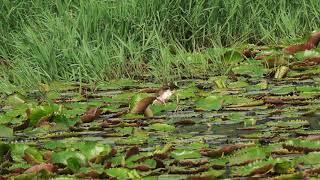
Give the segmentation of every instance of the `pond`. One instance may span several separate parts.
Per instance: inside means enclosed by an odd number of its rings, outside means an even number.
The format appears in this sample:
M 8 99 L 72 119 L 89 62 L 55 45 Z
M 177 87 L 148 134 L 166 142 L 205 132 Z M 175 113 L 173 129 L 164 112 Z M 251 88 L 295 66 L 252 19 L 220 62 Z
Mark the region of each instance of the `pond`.
M 0 136 L 1 136 L 0 151 L 1 173 L 3 177 L 10 177 L 14 179 L 53 178 L 70 179 L 82 178 L 121 179 L 201 179 L 255 177 L 259 178 L 298 179 L 309 177 L 317 178 L 320 171 L 320 105 L 320 67 L 315 64 L 297 63 L 284 64 L 282 61 L 272 67 L 268 67 L 269 60 L 258 60 L 250 58 L 243 61 L 233 68 L 231 75 L 211 76 L 201 79 L 190 79 L 178 81 L 165 86 L 154 83 L 122 79 L 118 81 L 102 82 L 94 85 L 74 83 L 62 83 L 42 84 L 38 90 L 22 93 L 2 94 Z

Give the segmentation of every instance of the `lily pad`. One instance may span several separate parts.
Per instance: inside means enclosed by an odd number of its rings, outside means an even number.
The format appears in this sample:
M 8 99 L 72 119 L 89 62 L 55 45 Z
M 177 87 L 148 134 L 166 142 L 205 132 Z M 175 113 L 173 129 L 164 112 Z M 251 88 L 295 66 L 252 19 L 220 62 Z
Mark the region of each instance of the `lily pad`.
M 222 108 L 223 102 L 224 100 L 222 96 L 209 96 L 203 99 L 200 99 L 196 104 L 197 108 L 203 110 L 211 111 L 212 110 L 220 110 Z

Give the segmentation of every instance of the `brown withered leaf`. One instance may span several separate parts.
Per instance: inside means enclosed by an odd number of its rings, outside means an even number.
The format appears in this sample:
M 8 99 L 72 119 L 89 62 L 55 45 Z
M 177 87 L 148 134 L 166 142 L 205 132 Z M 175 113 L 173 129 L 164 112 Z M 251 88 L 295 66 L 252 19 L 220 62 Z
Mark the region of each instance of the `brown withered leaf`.
M 26 119 L 28 120 L 23 121 L 23 123 L 19 125 L 13 127 L 14 132 L 15 131 L 18 131 L 23 130 L 29 127 L 30 119 Z
M 272 96 L 264 97 L 263 99 L 264 103 L 268 104 L 281 105 L 285 104 L 300 105 L 306 104 L 308 103 L 303 101 L 307 100 L 307 98 L 294 95 L 292 96 L 286 96 L 282 97 Z
M 213 180 L 218 179 L 214 176 L 209 174 L 207 175 L 193 175 L 188 177 L 187 180 Z
M 29 164 L 33 165 L 38 163 L 38 161 L 34 159 L 35 158 L 30 155 L 25 153 L 23 157 L 22 158 Z
M 49 161 L 52 159 L 52 153 L 54 152 L 50 151 L 46 151 L 43 155 L 44 160 Z
M 294 64 L 292 65 L 305 66 L 311 66 L 315 65 L 320 64 L 320 57 L 318 56 L 314 57 L 309 57 L 305 59 L 301 62 L 292 63 Z
M 139 147 L 135 146 L 131 147 L 131 148 L 127 150 L 125 158 L 126 159 L 130 157 L 139 153 Z
M 154 158 L 154 159 L 156 162 L 156 169 L 161 168 L 165 168 L 165 164 L 162 162 L 163 161 L 158 158 Z
M 35 165 L 26 170 L 25 173 L 37 173 L 42 170 L 46 170 L 50 172 L 54 172 L 56 171 L 56 167 L 53 164 L 49 163 L 43 163 L 41 164 Z
M 265 53 L 261 55 L 256 56 L 255 59 L 258 60 L 264 60 L 268 58 L 268 59 L 271 58 L 275 57 L 273 52 L 269 52 Z
M 173 163 L 178 164 L 182 166 L 193 167 L 201 166 L 206 164 L 209 163 L 208 159 L 204 159 L 194 160 L 186 159 L 188 160 L 179 160 L 179 161 L 177 160 Z
M 287 144 L 283 144 L 283 146 L 282 144 L 283 148 L 288 149 L 290 151 L 295 151 L 307 153 L 315 151 L 320 151 L 320 148 L 313 148 L 303 147 L 295 146 Z
M 86 173 L 80 173 L 76 175 L 78 177 L 82 179 L 100 179 L 99 176 L 100 178 L 100 174 L 97 172 L 93 170 L 90 171 Z
M 136 166 L 132 169 L 135 169 L 139 171 L 149 171 L 150 169 L 151 168 L 145 165 L 139 165 L 137 166 Z
M 247 48 L 243 50 L 242 53 L 245 57 L 250 58 L 254 58 L 257 54 L 261 52 L 261 50 L 257 49 L 251 49 Z
M 205 156 L 212 157 L 218 157 L 223 155 L 224 154 L 229 154 L 234 151 L 242 148 L 251 146 L 254 144 L 231 144 L 229 145 L 223 146 L 223 147 L 217 150 L 205 150 L 207 149 L 201 150 L 201 152 L 200 153 Z
M 24 168 L 15 168 L 17 169 L 13 169 L 10 171 L 11 175 L 16 174 L 18 175 L 21 174 L 27 170 Z M 1 177 L 0 180 L 2 180 Z
M 99 117 L 102 111 L 102 110 L 96 107 L 91 107 L 93 108 L 88 109 L 82 116 L 81 118 L 82 122 L 86 123 L 91 122 Z
M 269 165 L 266 165 L 262 167 L 254 169 L 249 175 L 249 176 L 253 176 L 259 174 L 264 174 L 273 168 L 273 165 L 271 164 L 267 164 Z
M 50 114 L 49 116 L 45 116 L 43 117 L 38 121 L 36 126 L 39 127 L 50 124 L 50 123 L 52 120 L 51 116 L 52 117 Z
M 303 139 L 308 140 L 320 140 L 320 135 L 309 135 L 305 137 L 303 137 Z
M 195 174 L 207 171 L 211 168 L 210 167 L 206 165 L 202 166 L 196 168 L 193 168 L 183 169 L 179 167 L 175 167 L 171 168 L 169 173 L 172 174 Z

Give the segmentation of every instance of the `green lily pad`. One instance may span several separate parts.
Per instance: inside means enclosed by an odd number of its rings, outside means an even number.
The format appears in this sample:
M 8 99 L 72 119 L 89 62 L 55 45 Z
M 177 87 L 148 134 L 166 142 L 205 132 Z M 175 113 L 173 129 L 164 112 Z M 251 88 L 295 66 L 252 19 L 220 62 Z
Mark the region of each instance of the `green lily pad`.
M 251 63 L 244 64 L 237 66 L 231 70 L 236 74 L 245 75 L 251 76 L 249 77 L 254 77 L 259 78 L 264 77 L 264 75 L 268 72 L 266 68 L 262 66 L 262 64 L 258 62 L 249 62 Z
M 78 145 L 79 147 L 80 152 L 89 160 L 99 155 L 106 155 L 110 153 L 111 149 L 112 148 L 108 145 L 101 144 L 94 142 L 83 142 Z
M 13 137 L 13 129 L 10 128 L 2 125 L 0 125 L 0 137 L 5 137 L 6 138 Z
M 150 127 L 150 128 L 155 130 L 157 131 L 170 132 L 175 131 L 175 127 L 171 125 L 167 124 L 159 123 L 154 123 L 156 124 L 152 124 Z
M 72 151 L 61 151 L 59 152 L 54 152 L 52 155 L 52 162 L 54 163 L 58 163 L 66 165 L 68 165 L 68 159 L 70 158 L 74 158 L 78 159 L 81 164 L 86 164 L 85 158 L 86 159 L 84 155 L 78 152 Z
M 223 100 L 224 100 L 222 96 L 209 96 L 203 99 L 199 99 L 201 100 L 197 101 L 196 106 L 198 109 L 210 111 L 213 110 L 219 110 L 221 109 L 223 104 Z
M 200 151 L 194 150 L 178 149 L 173 151 L 172 150 L 171 155 L 172 157 L 178 160 L 187 159 L 200 158 L 201 156 L 202 155 L 198 152 Z
M 318 49 L 318 51 L 314 49 L 312 50 L 308 50 L 295 53 L 294 57 L 295 55 L 295 59 L 296 58 L 301 61 L 302 60 L 309 57 L 313 57 L 320 56 L 320 53 Z
M 26 149 L 25 150 L 24 152 L 25 156 L 28 156 L 28 159 L 31 160 L 36 163 L 40 163 L 44 161 L 43 158 L 42 154 L 35 148 L 31 147 L 30 147 Z
M 106 169 L 107 176 L 108 175 L 112 177 L 114 177 L 120 180 L 124 180 L 128 178 L 128 176 L 129 170 L 125 168 L 109 168 L 111 169 Z

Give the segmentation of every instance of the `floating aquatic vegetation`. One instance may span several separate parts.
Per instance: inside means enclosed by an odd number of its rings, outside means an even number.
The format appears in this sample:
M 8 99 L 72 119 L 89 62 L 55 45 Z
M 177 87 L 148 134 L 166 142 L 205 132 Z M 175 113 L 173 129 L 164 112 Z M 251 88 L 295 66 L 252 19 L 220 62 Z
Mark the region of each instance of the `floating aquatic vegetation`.
M 216 56 L 224 59 L 223 64 L 230 66 L 228 73 L 221 75 L 204 77 L 206 67 L 195 67 L 209 60 L 199 55 L 185 54 L 190 66 L 194 67 L 193 72 L 203 79 L 188 79 L 175 82 L 173 86 L 164 86 L 155 83 L 126 80 L 103 82 L 94 84 L 62 83 L 42 84 L 37 91 L 21 93 L 6 92 L 1 96 L 0 109 L 0 178 L 48 179 L 54 178 L 105 179 L 212 179 L 217 178 L 234 179 L 254 177 L 259 178 L 272 178 L 276 179 L 314 177 L 319 176 L 320 126 L 319 121 L 320 88 L 318 58 L 319 50 L 315 48 L 305 51 L 298 45 L 283 50 L 294 56 L 282 54 L 280 47 L 250 47 L 244 50 L 242 55 L 239 50 L 229 49 L 220 49 Z

